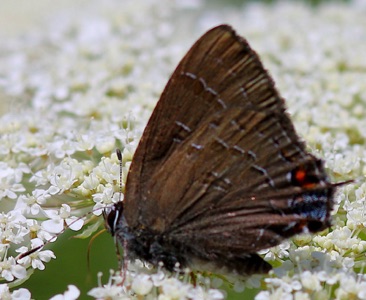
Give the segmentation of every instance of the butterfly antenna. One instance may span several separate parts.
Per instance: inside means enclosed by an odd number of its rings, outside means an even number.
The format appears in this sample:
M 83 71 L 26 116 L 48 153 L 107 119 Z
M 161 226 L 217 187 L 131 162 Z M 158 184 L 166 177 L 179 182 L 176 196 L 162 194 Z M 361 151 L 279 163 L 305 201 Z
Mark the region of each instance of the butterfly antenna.
M 122 270 L 122 281 L 120 285 L 123 285 L 126 277 L 127 267 L 127 241 L 123 241 L 123 255 L 121 255 L 120 251 L 120 247 L 118 247 L 118 242 L 116 236 L 115 238 L 116 254 L 117 254 L 119 269 Z M 116 154 L 119 161 L 120 168 L 119 181 L 119 193 L 120 191 L 119 197 L 119 201 L 122 201 L 121 197 L 122 193 L 122 177 L 123 165 L 122 154 L 120 149 L 116 149 Z
M 350 180 L 343 181 L 341 182 L 333 183 L 331 184 L 334 188 L 335 187 L 346 185 L 352 183 L 358 182 L 358 180 L 356 179 L 352 179 Z
M 119 177 L 119 193 L 120 191 L 119 197 L 119 201 L 123 201 L 121 200 L 122 190 L 122 173 L 123 165 L 122 158 L 122 154 L 120 149 L 116 149 L 116 154 L 119 161 L 120 170 Z

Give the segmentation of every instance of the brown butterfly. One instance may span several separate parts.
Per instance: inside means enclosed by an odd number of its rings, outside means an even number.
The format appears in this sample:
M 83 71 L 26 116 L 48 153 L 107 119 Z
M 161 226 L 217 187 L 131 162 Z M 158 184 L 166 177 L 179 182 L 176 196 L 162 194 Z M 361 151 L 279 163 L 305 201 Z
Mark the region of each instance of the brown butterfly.
M 127 259 L 138 258 L 156 265 L 161 261 L 168 270 L 173 270 L 177 262 L 181 266 L 223 272 L 233 272 L 241 275 L 268 272 L 272 267 L 255 252 L 280 244 L 285 239 L 302 232 L 317 232 L 330 226 L 330 214 L 333 204 L 333 197 L 337 184 L 330 183 L 321 160 L 306 151 L 305 145 L 299 138 L 285 109 L 284 101 L 276 90 L 273 80 L 264 68 L 258 56 L 250 47 L 246 40 L 242 38 L 228 25 L 220 25 L 205 33 L 191 48 L 173 73 L 146 127 L 133 159 L 127 180 L 124 201 L 116 204 L 106 216 L 109 230 L 125 248 Z

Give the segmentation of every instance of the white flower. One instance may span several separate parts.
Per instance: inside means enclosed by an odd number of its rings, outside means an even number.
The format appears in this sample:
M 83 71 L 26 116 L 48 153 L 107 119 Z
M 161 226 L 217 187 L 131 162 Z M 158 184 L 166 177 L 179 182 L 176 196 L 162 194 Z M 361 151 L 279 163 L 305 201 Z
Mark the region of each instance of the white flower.
M 72 285 L 68 285 L 68 290 L 63 294 L 59 294 L 54 296 L 49 299 L 51 300 L 75 300 L 80 296 L 80 292 L 78 288 L 76 286 Z
M 321 282 L 325 282 L 329 285 L 333 285 L 337 283 L 339 279 L 337 275 L 329 272 L 323 271 L 321 271 L 316 274 Z M 338 271 L 337 274 L 340 274 Z
M 31 293 L 26 289 L 22 288 L 15 290 L 12 292 L 10 292 L 9 287 L 5 284 L 0 284 L 0 299 L 5 300 L 30 300 L 31 298 Z
M 318 291 L 322 288 L 321 283 L 317 275 L 312 273 L 308 271 L 304 271 L 300 276 L 302 285 L 305 289 L 314 291 Z
M 26 277 L 26 270 L 24 266 L 19 265 L 13 257 L 8 257 L 10 258 L 4 258 L 0 263 L 0 276 L 7 281 L 12 281 L 16 278 L 18 279 L 22 279 Z
M 39 213 L 43 213 L 42 205 L 46 203 L 47 199 L 48 199 L 52 196 L 46 192 L 48 191 L 41 189 L 36 189 L 32 191 L 32 195 L 20 195 L 16 204 L 15 209 L 19 209 L 25 214 L 38 215 Z
M 294 297 L 293 299 L 296 300 L 310 300 L 312 299 L 310 295 L 308 293 L 302 292 L 295 292 Z
M 106 203 L 107 205 L 109 204 L 116 203 L 120 201 L 123 201 L 123 197 L 124 195 L 117 192 L 114 192 L 114 189 L 111 187 L 107 187 L 100 193 L 96 193 L 93 195 L 93 199 L 96 203 L 94 209 L 97 209 L 102 206 L 105 207 Z M 96 206 L 99 204 L 101 206 Z
M 21 288 L 17 290 L 14 290 L 11 296 L 11 299 L 14 300 L 26 300 L 31 299 L 31 294 L 28 290 L 24 288 Z
M 342 253 L 349 250 L 350 248 L 357 247 L 360 241 L 360 239 L 352 236 L 353 234 L 351 230 L 347 227 L 343 227 L 343 228 L 336 229 L 329 234 L 329 236 L 337 250 L 342 252 L 340 253 Z
M 26 255 L 17 261 L 18 265 L 24 266 L 27 267 L 31 266 L 34 269 L 44 270 L 45 268 L 44 262 L 49 262 L 52 258 L 54 259 L 56 258 L 54 254 L 51 250 L 40 250 Z M 31 241 L 31 249 L 34 249 L 38 247 L 43 245 L 43 243 L 40 239 L 36 238 Z M 26 247 L 22 247 L 17 250 L 18 253 L 22 254 L 26 253 L 30 250 Z
M 299 284 L 298 286 L 298 282 L 296 279 L 293 283 L 290 278 L 286 277 L 282 277 L 284 278 L 266 278 L 265 281 L 268 284 L 272 286 L 280 288 L 282 290 L 287 293 L 290 293 L 295 290 L 298 290 Z
M 131 287 L 134 292 L 138 295 L 142 295 L 141 296 L 148 294 L 151 290 L 153 286 L 153 282 L 151 280 L 150 276 L 149 276 L 146 274 L 142 274 L 138 275 L 133 279 Z
M 293 300 L 293 295 L 280 289 L 276 289 L 270 292 L 268 291 L 263 291 L 257 294 L 255 298 L 255 300 Z
M 26 191 L 25 190 L 24 186 L 20 183 L 22 179 L 23 172 L 20 170 L 15 169 L 11 168 L 4 162 L 0 162 L 0 199 L 7 197 L 11 199 L 15 199 L 17 196 L 16 192 L 17 193 Z
M 77 145 L 74 141 L 68 140 L 59 140 L 61 141 L 56 141 L 49 145 L 49 151 L 54 154 L 57 158 L 61 159 L 67 156 L 73 155 L 76 150 Z
M 275 298 L 271 298 L 271 295 L 269 291 L 262 291 L 260 292 L 256 295 L 255 300 L 268 300 L 273 299 Z
M 119 179 L 120 172 L 120 168 L 118 163 L 117 160 L 113 160 L 109 158 L 102 158 L 101 161 L 98 166 L 94 168 L 93 172 L 97 178 L 101 181 L 102 180 L 110 184 L 115 184 Z
M 82 169 L 82 165 L 74 159 L 64 158 L 60 165 L 56 166 L 53 171 L 53 172 L 50 176 L 49 180 L 52 186 L 48 190 L 50 194 L 61 194 L 65 191 L 69 190 L 77 180 L 81 177 L 83 173 Z
M 352 201 L 349 200 L 345 201 L 344 207 L 347 212 L 347 225 L 351 230 L 359 228 L 362 229 L 366 227 L 366 215 L 365 194 L 366 184 L 362 184 L 355 192 L 356 198 L 356 200 Z
M 36 237 L 43 241 L 57 240 L 56 239 L 56 237 L 51 234 L 47 231 L 43 230 L 43 229 L 39 223 L 39 222 L 33 219 L 28 219 L 27 222 L 27 226 L 29 230 L 30 237 L 32 238 L 36 238 Z
M 47 231 L 51 233 L 60 233 L 64 228 L 64 223 L 71 229 L 77 231 L 82 227 L 84 223 L 83 219 L 71 215 L 71 207 L 66 204 L 62 204 L 59 212 L 55 210 L 51 210 L 45 211 L 46 215 L 51 219 L 42 222 L 42 228 Z
M 90 150 L 95 146 L 95 141 L 92 136 L 85 134 L 81 134 L 83 135 L 78 136 L 77 142 L 78 141 L 76 148 L 77 146 L 77 150 L 81 151 Z
M 92 290 L 88 292 L 88 295 L 97 299 L 110 299 L 114 300 L 121 299 L 129 299 L 128 295 L 124 295 L 124 288 L 120 285 L 114 281 L 114 277 L 110 275 L 109 281 L 107 284 L 103 285 L 101 283 L 101 278 L 102 274 L 101 273 L 97 275 L 99 279 L 98 281 L 99 285 L 97 288 L 93 288 Z M 120 280 L 117 281 L 120 282 Z
M 19 210 L 14 210 L 7 213 L 0 213 L 0 240 L 4 242 L 10 242 L 16 244 L 18 244 L 24 241 L 24 237 L 29 233 L 29 229 L 27 228 L 26 219 Z
M 89 176 L 85 177 L 82 185 L 85 189 L 92 190 L 96 189 L 99 186 L 100 182 L 97 176 L 93 173 Z
M 214 289 L 208 289 L 208 290 L 205 288 L 200 286 L 196 286 L 195 288 L 190 289 L 189 293 L 188 291 L 187 297 L 190 299 L 205 300 L 209 299 L 212 300 L 220 300 L 224 299 L 224 295 L 221 291 Z M 168 296 L 163 295 L 166 297 L 170 299 L 172 299 Z
M 357 297 L 357 299 L 362 299 L 362 300 L 366 299 L 366 282 L 364 281 L 357 281 L 352 275 L 348 274 L 343 274 L 343 275 L 340 280 L 340 285 L 336 292 L 337 299 L 350 299 L 353 297 Z
M 103 137 L 99 137 L 99 138 L 96 142 L 96 147 L 99 152 L 103 154 L 104 153 L 110 152 L 114 150 L 115 148 L 115 140 L 113 137 L 109 136 L 105 136 Z
M 188 297 L 190 287 L 177 279 L 173 278 L 168 278 L 163 282 L 161 286 L 162 290 L 162 295 L 171 299 L 183 299 L 187 297 Z

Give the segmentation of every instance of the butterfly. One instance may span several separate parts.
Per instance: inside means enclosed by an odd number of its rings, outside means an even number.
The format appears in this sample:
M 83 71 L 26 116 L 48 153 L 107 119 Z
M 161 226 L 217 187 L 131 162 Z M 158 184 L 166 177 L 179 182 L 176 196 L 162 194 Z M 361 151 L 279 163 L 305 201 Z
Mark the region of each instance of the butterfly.
M 322 160 L 309 153 L 297 134 L 286 110 L 284 101 L 279 94 L 272 79 L 263 66 L 259 57 L 244 38 L 240 37 L 229 25 L 220 25 L 206 32 L 191 48 L 181 61 L 169 80 L 156 106 L 144 131 L 132 161 L 125 188 L 124 201 L 116 203 L 106 215 L 106 221 L 109 231 L 124 248 L 126 260 L 140 259 L 157 266 L 161 261 L 166 269 L 173 270 L 178 263 L 180 267 L 243 275 L 268 272 L 272 267 L 255 252 L 280 244 L 283 240 L 300 233 L 321 231 L 330 226 L 334 195 L 337 185 L 330 182 Z

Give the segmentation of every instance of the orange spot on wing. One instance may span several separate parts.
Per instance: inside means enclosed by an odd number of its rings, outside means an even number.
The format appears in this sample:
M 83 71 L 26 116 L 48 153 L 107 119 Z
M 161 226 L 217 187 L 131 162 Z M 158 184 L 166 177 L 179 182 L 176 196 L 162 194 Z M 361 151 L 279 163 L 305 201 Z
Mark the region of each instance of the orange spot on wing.
M 296 169 L 295 177 L 296 181 L 301 187 L 306 188 L 311 188 L 315 186 L 316 185 L 315 183 L 310 181 L 311 179 L 307 174 L 306 170 L 302 169 L 298 169 L 297 171 Z

